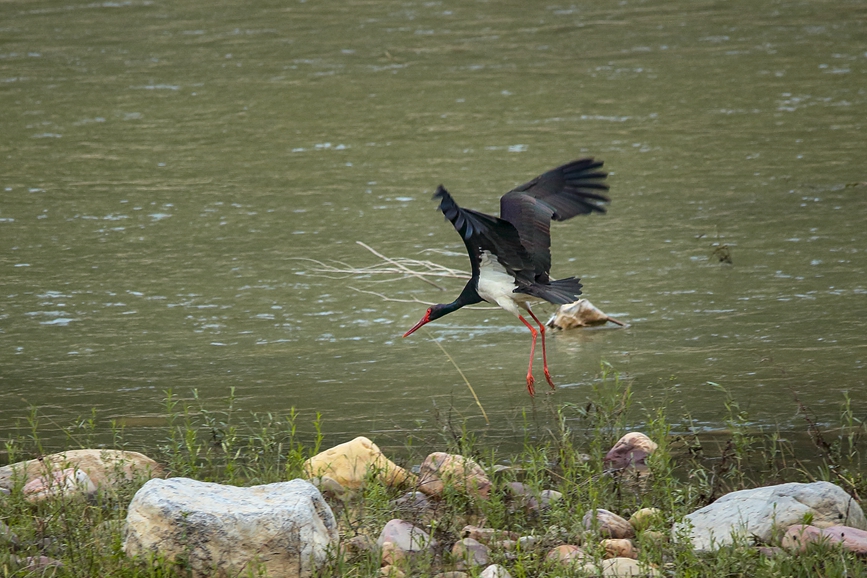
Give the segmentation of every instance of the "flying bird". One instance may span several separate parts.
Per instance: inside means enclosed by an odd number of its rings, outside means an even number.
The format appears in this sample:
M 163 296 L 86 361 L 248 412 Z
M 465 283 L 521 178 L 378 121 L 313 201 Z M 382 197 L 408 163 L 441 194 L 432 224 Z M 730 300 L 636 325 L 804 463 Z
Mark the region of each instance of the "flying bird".
M 530 301 L 545 301 L 555 304 L 565 304 L 577 301 L 582 285 L 577 277 L 551 280 L 550 220 L 563 221 L 581 214 L 604 213 L 609 199 L 603 192 L 610 188 L 603 182 L 608 174 L 600 169 L 604 162 L 588 158 L 576 160 L 547 172 L 503 195 L 500 200 L 500 218 L 459 206 L 441 184 L 432 197 L 441 201 L 438 208 L 453 225 L 464 241 L 471 262 L 472 276 L 458 297 L 451 303 L 434 305 L 428 308 L 421 320 L 405 333 L 404 338 L 428 323 L 466 306 L 482 302 L 492 303 L 513 314 L 530 330 L 532 338 L 529 364 L 526 379 L 529 395 L 535 395 L 534 380 L 532 369 L 538 331 L 521 315 L 524 310 L 538 326 L 541 337 L 544 375 L 551 388 L 555 388 L 547 365 L 544 326 L 530 309 Z

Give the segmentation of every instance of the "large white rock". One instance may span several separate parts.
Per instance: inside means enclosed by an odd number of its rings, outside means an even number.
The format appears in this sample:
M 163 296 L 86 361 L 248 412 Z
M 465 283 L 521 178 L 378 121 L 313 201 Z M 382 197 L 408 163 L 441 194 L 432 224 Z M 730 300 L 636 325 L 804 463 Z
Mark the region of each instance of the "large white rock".
M 294 578 L 311 576 L 326 559 L 328 549 L 338 543 L 337 526 L 332 512 L 320 493 L 312 484 L 300 479 L 279 483 L 244 488 L 197 481 L 185 478 L 151 479 L 137 492 L 129 506 L 127 518 L 128 531 L 123 550 L 130 556 L 160 555 L 172 560 L 181 557 L 187 560 L 195 577 L 236 576 L 263 569 L 271 578 Z
M 783 531 L 791 525 L 802 523 L 806 516 L 811 517 L 811 524 L 821 528 L 838 525 L 845 525 L 867 530 L 867 521 L 861 508 L 843 489 L 829 482 L 815 482 L 810 484 L 790 483 L 733 492 L 722 497 L 711 504 L 685 516 L 683 522 L 675 526 L 674 533 L 676 537 L 687 531 L 694 548 L 703 551 L 712 551 L 732 543 L 737 539 L 749 539 L 753 536 L 765 542 L 770 540 L 775 527 L 780 527 Z

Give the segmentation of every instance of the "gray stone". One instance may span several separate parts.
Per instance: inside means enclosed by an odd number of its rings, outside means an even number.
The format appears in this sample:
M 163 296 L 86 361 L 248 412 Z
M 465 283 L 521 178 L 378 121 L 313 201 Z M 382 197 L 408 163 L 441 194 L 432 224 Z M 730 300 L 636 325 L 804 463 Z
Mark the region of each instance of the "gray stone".
M 191 568 L 193 577 L 232 576 L 261 569 L 272 578 L 301 578 L 311 576 L 325 562 L 328 550 L 338 542 L 337 526 L 332 512 L 318 490 L 308 482 L 298 479 L 286 482 L 244 488 L 204 482 L 183 478 L 171 478 L 166 480 L 152 479 L 137 492 L 129 506 L 127 518 L 128 533 L 124 545 L 125 552 L 132 556 L 160 555 L 168 559 L 185 558 Z
M 490 550 L 487 546 L 472 538 L 464 538 L 454 544 L 452 551 L 452 555 L 459 560 L 458 567 L 477 566 L 484 566 L 490 563 Z
M 416 553 L 426 550 L 432 546 L 433 542 L 430 536 L 423 530 L 406 521 L 398 519 L 392 519 L 383 528 L 377 541 L 377 544 L 381 549 L 386 542 L 392 543 L 395 548 L 404 553 Z
M 480 573 L 479 578 L 512 578 L 508 571 L 502 566 L 494 564 L 487 567 Z
M 619 539 L 624 538 L 629 539 L 635 537 L 635 531 L 632 525 L 625 519 L 607 510 L 599 509 L 587 512 L 583 519 L 583 524 L 586 529 L 591 530 L 597 530 L 600 535 L 612 538 Z
M 792 483 L 733 492 L 724 496 L 707 506 L 687 515 L 674 529 L 674 538 L 687 534 L 694 547 L 701 551 L 714 551 L 721 547 L 732 544 L 736 539 L 750 539 L 754 536 L 762 542 L 770 542 L 775 527 L 785 528 L 802 522 L 807 515 L 813 525 L 820 528 L 839 525 L 844 525 L 867 530 L 867 521 L 861 508 L 843 489 L 829 482 L 815 482 L 810 484 Z

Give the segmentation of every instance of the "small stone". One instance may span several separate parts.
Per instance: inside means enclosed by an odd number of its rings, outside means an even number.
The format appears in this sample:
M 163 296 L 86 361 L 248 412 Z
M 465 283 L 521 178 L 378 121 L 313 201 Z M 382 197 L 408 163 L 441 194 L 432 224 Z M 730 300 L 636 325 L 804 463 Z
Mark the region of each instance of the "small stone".
M 366 535 L 357 535 L 342 542 L 342 546 L 345 552 L 351 555 L 359 554 L 373 551 L 376 545 L 370 537 Z
M 645 465 L 645 459 L 657 449 L 658 445 L 643 433 L 637 432 L 630 432 L 623 436 L 612 448 L 606 455 L 603 462 L 610 468 L 618 470 L 626 468 L 632 465 Z
M 22 492 L 30 502 L 38 502 L 50 498 L 58 497 L 83 496 L 92 496 L 96 494 L 97 488 L 88 475 L 82 470 L 74 468 L 67 468 L 60 470 L 53 470 L 48 474 L 32 479 L 22 488 Z
M 433 509 L 433 506 L 430 500 L 424 493 L 417 491 L 411 491 L 396 499 L 391 503 L 398 509 L 414 514 L 420 514 Z
M 811 525 L 798 525 L 789 527 L 782 539 L 782 547 L 791 551 L 805 551 L 810 544 L 822 542 L 830 544 L 839 544 L 846 550 L 860 556 L 867 556 L 867 531 L 856 528 L 844 526 L 836 526 L 821 528 Z
M 653 525 L 653 524 L 661 522 L 663 518 L 660 510 L 656 508 L 642 508 L 633 513 L 629 520 L 630 523 L 636 531 L 640 532 L 647 529 Z
M 633 538 L 635 535 L 635 531 L 628 521 L 617 515 L 605 509 L 598 509 L 594 511 L 587 512 L 583 519 L 583 524 L 586 529 L 590 530 L 597 529 L 601 535 L 616 539 L 625 538 Z
M 512 552 L 516 549 L 518 544 L 517 540 L 498 540 L 491 544 L 492 548 L 502 551 L 508 552 Z
M 386 541 L 381 544 L 381 566 L 386 567 L 401 563 L 408 558 L 408 553 L 399 548 L 392 541 Z
M 640 538 L 642 542 L 659 545 L 666 543 L 668 540 L 668 534 L 659 531 L 649 530 L 645 530 L 640 534 Z
M 502 566 L 495 564 L 487 567 L 480 573 L 479 578 L 512 578 L 508 571 Z
M 637 551 L 632 541 L 627 539 L 602 539 L 600 545 L 605 549 L 605 558 L 612 558 L 621 557 L 637 559 Z
M 398 519 L 392 519 L 384 527 L 377 541 L 377 545 L 381 547 L 387 542 L 391 542 L 397 549 L 407 553 L 416 553 L 429 549 L 432 545 L 432 539 L 425 531 L 418 528 L 408 522 Z
M 579 547 L 576 545 L 566 544 L 555 547 L 546 554 L 546 560 L 554 562 L 555 561 L 564 564 L 572 564 L 582 561 L 586 556 L 585 552 Z
M 539 496 L 539 502 L 543 509 L 549 508 L 552 504 L 562 499 L 563 495 L 561 492 L 555 490 L 547 489 L 541 492 Z
M 488 528 L 484 528 L 471 525 L 467 525 L 461 530 L 461 538 L 471 538 L 480 542 L 483 544 L 490 545 L 503 540 L 517 540 L 519 536 L 517 533 L 513 532 Z
M 518 538 L 518 544 L 519 548 L 523 551 L 529 550 L 533 548 L 538 544 L 539 538 L 535 536 L 522 536 Z
M 360 436 L 354 439 L 317 454 L 306 461 L 303 467 L 308 478 L 328 476 L 333 479 L 344 488 L 357 489 L 363 486 L 366 478 L 371 472 L 383 483 L 389 486 L 396 486 L 406 483 L 414 483 L 414 475 L 398 466 L 386 458 L 375 444 L 366 437 Z
M 392 565 L 388 565 L 380 568 L 379 574 L 381 578 L 403 578 L 406 576 L 404 572 Z
M 464 538 L 453 545 L 452 552 L 453 557 L 459 560 L 459 565 L 480 566 L 489 565 L 490 551 L 487 546 L 472 538 Z
M 334 499 L 343 501 L 347 496 L 348 492 L 339 482 L 328 476 L 310 478 L 310 483 L 317 487 L 325 498 Z
M 421 465 L 419 477 L 419 489 L 429 496 L 441 497 L 447 483 L 462 492 L 480 498 L 487 498 L 491 487 L 491 482 L 481 467 L 472 459 L 459 455 L 436 452 L 429 455 Z
M 18 537 L 4 522 L 0 521 L 0 546 L 10 550 L 15 549 L 20 545 L 20 541 Z
M 591 562 L 584 565 L 583 571 L 588 574 L 614 578 L 629 577 L 634 576 L 655 577 L 662 576 L 657 569 L 650 567 L 642 567 L 636 560 L 629 558 L 613 558 L 604 560 L 599 564 Z

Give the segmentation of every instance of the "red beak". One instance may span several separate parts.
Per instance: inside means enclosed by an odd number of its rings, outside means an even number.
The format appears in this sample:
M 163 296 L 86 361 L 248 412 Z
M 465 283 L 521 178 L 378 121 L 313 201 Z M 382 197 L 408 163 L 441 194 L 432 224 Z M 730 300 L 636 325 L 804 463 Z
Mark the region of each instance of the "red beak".
M 404 338 L 408 336 L 417 330 L 430 321 L 430 310 L 428 310 L 420 321 L 417 323 L 403 335 Z

